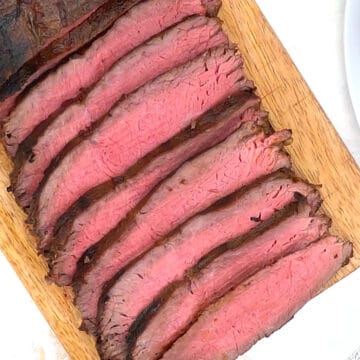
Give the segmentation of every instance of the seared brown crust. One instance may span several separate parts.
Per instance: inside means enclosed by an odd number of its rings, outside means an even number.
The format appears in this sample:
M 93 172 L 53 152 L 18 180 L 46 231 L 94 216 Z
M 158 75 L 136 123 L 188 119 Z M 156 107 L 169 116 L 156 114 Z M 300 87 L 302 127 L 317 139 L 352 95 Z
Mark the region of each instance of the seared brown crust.
M 64 35 L 58 38 L 39 51 L 36 51 L 34 57 L 27 59 L 22 59 L 20 68 L 16 69 L 4 83 L 0 90 L 0 101 L 1 101 L 21 90 L 27 84 L 27 80 L 39 71 L 43 67 L 50 63 L 54 62 L 54 65 L 70 53 L 77 50 L 109 28 L 117 18 L 141 0 L 109 0 L 104 3 L 104 0 L 93 0 L 92 3 L 103 4 L 82 23 Z M 24 46 L 13 47 L 18 52 L 24 54 Z M 77 3 L 72 1 L 65 1 L 68 3 Z M 86 8 L 90 7 L 87 4 Z
M 27 1 L 23 1 L 7 0 L 0 3 L 0 47 L 2 51 L 2 55 L 0 73 L 0 86 L 28 60 L 50 41 L 64 34 L 85 20 L 94 11 L 107 0 L 94 0 L 90 1 L 82 0 L 77 1 L 67 0 L 58 1 L 54 0 L 43 1 L 39 0 Z

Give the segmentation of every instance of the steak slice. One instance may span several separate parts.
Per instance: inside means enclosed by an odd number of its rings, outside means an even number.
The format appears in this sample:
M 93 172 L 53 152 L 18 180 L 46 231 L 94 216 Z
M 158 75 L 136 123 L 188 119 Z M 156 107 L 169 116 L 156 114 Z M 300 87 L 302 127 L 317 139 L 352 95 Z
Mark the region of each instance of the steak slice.
M 77 263 L 86 250 L 95 244 L 122 220 L 158 183 L 191 157 L 195 156 L 222 141 L 239 127 L 241 123 L 249 121 L 255 122 L 265 115 L 258 111 L 259 99 L 251 93 L 244 93 L 238 98 L 234 98 L 235 103 L 230 106 L 227 101 L 221 106 L 210 111 L 197 121 L 195 128 L 186 130 L 158 149 L 151 153 L 135 165 L 134 169 L 127 172 L 124 182 L 120 184 L 113 190 L 113 184 L 109 183 L 110 192 L 99 199 L 98 195 L 99 191 L 94 194 L 89 194 L 84 201 L 89 204 L 87 209 L 81 213 L 81 203 L 64 217 L 70 219 L 59 226 L 60 231 L 53 243 L 53 248 L 55 259 L 52 264 L 51 277 L 58 285 L 69 285 L 76 271 Z
M 82 0 L 78 1 L 64 0 L 60 2 L 56 0 L 35 0 L 30 2 L 22 1 L 8 0 L 0 4 L 0 47 L 1 51 L 0 76 L 0 86 L 2 86 L 11 75 L 15 73 L 30 59 L 53 40 L 62 36 L 88 18 L 98 7 L 106 2 L 106 0 L 94 0 L 88 1 Z
M 194 266 L 211 251 L 237 237 L 243 236 L 263 222 L 270 219 L 277 212 L 293 202 L 297 201 L 301 195 L 309 196 L 314 210 L 318 209 L 320 202 L 320 195 L 312 186 L 279 176 L 271 178 L 244 194 L 230 199 L 218 209 L 194 217 L 165 242 L 155 247 L 123 274 L 107 294 L 107 300 L 100 318 L 100 326 L 101 351 L 105 358 L 125 358 L 127 353 L 127 343 L 126 339 L 129 335 L 129 330 L 134 320 L 146 309 L 165 287 L 176 281 L 182 280 L 187 270 Z M 152 336 L 160 335 L 163 331 L 158 331 Z M 176 313 L 181 313 L 181 305 Z M 255 217 L 259 221 L 254 221 Z
M 70 140 L 76 137 L 82 131 L 86 130 L 90 125 L 108 112 L 118 99 L 135 90 L 149 81 L 175 67 L 185 63 L 209 49 L 227 43 L 227 37 L 221 30 L 220 22 L 214 18 L 208 18 L 199 16 L 185 21 L 138 48 L 120 60 L 99 82 L 84 100 L 69 107 L 58 117 L 54 121 L 39 138 L 36 145 L 32 148 L 30 158 L 21 162 L 18 176 L 13 187 L 19 203 L 24 207 L 29 205 L 33 196 L 43 177 L 45 171 L 53 160 Z M 16 157 L 23 157 L 21 145 Z
M 179 336 L 185 332 L 194 320 L 203 309 L 253 274 L 282 257 L 306 246 L 320 237 L 327 231 L 330 223 L 329 219 L 325 217 L 311 217 L 312 207 L 306 206 L 299 213 L 292 216 L 258 236 L 233 249 L 227 251 L 205 266 L 200 271 L 196 271 L 180 284 L 171 295 L 170 293 L 163 304 L 159 305 L 158 310 L 148 322 L 143 320 L 144 331 L 136 339 L 136 329 L 133 329 L 133 334 L 127 339 L 133 341 L 132 348 L 132 358 L 137 359 L 157 359 Z M 104 319 L 108 318 L 111 303 L 107 302 L 103 307 L 109 311 L 102 316 L 100 328 L 107 336 L 103 336 L 102 349 L 110 348 L 117 345 L 118 341 L 117 328 L 110 330 Z M 120 316 L 115 307 L 116 300 L 112 300 L 114 310 L 112 314 L 113 318 L 119 318 Z M 111 302 L 111 298 L 112 288 L 109 294 Z M 154 329 L 161 329 L 161 331 L 154 331 Z
M 57 38 L 32 56 L 29 60 L 25 62 L 17 72 L 11 75 L 0 89 L 0 120 L 7 116 L 14 106 L 17 99 L 24 89 L 47 71 L 55 66 L 68 55 L 83 47 L 93 39 L 110 27 L 113 22 L 120 16 L 141 0 L 108 0 L 94 12 L 83 22 L 63 35 Z M 31 111 L 36 111 L 31 107 L 29 112 L 24 115 L 28 116 Z M 79 3 L 72 1 L 67 1 L 67 3 Z M 59 10 L 63 8 L 61 4 Z M 58 0 L 58 4 L 62 3 Z M 31 19 L 30 21 L 30 29 L 31 27 Z
M 11 114 L 4 126 L 6 148 L 10 155 L 14 156 L 20 143 L 33 131 L 35 127 L 61 106 L 65 101 L 79 96 L 82 91 L 100 79 L 118 59 L 153 36 L 187 16 L 200 13 L 205 14 L 207 10 L 206 3 L 199 0 L 174 1 L 170 0 L 148 0 L 131 9 L 125 16 L 119 18 L 110 30 L 106 34 L 95 41 L 84 54 L 68 61 L 36 86 L 32 90 L 22 101 Z
M 263 132 L 251 136 L 257 130 L 253 123 L 245 123 L 241 128 L 222 143 L 202 154 L 193 160 L 185 164 L 170 178 L 165 181 L 152 195 L 126 228 L 119 228 L 111 233 L 104 243 L 104 249 L 97 252 L 89 267 L 81 274 L 80 279 L 75 289 L 77 293 L 75 302 L 82 314 L 85 328 L 92 330 L 96 322 L 98 304 L 104 285 L 109 281 L 121 270 L 132 261 L 154 246 L 156 242 L 194 215 L 207 208 L 218 200 L 242 187 L 251 183 L 257 179 L 281 168 L 290 168 L 290 163 L 288 155 L 282 151 L 283 143 L 289 141 L 290 131 L 276 133 L 267 138 Z
M 242 59 L 235 54 L 235 49 L 221 47 L 215 50 L 210 50 L 195 60 L 169 72 L 148 83 L 123 101 L 113 110 L 91 136 L 69 152 L 50 176 L 40 194 L 37 204 L 34 209 L 35 229 L 41 239 L 40 248 L 44 248 L 48 245 L 55 224 L 59 217 L 82 195 L 87 191 L 103 182 L 121 175 L 138 160 L 183 129 L 199 116 L 235 92 L 247 87 L 247 82 L 244 78 L 242 63 Z
M 259 272 L 206 310 L 184 336 L 177 340 L 170 350 L 161 359 L 196 360 L 235 359 L 246 351 L 255 343 L 264 336 L 268 336 L 289 321 L 300 308 L 315 295 L 328 280 L 347 262 L 352 253 L 352 245 L 348 242 L 343 242 L 333 237 L 328 237 L 306 248 L 284 258 Z

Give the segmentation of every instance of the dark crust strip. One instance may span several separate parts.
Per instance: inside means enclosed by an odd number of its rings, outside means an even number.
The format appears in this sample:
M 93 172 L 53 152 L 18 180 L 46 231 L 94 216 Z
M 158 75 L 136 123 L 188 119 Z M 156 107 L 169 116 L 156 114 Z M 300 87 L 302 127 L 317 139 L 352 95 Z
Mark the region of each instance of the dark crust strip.
M 37 55 L 28 61 L 14 74 L 8 79 L 0 89 L 0 101 L 1 101 L 21 90 L 26 84 L 28 79 L 34 74 L 43 66 L 52 61 L 59 61 L 70 53 L 77 50 L 90 41 L 108 29 L 116 19 L 142 0 L 109 0 L 95 11 L 88 19 L 70 31 L 62 37 L 55 40 L 45 48 L 40 51 Z
M 58 221 L 54 230 L 55 238 L 51 252 L 55 252 L 64 245 L 71 229 L 73 222 L 78 214 L 79 214 L 85 209 L 93 204 L 106 194 L 112 191 L 118 184 L 122 184 L 140 173 L 148 164 L 159 156 L 174 150 L 189 139 L 194 138 L 198 135 L 204 132 L 221 121 L 222 117 L 225 117 L 235 111 L 240 107 L 244 107 L 244 112 L 248 109 L 253 108 L 259 110 L 260 99 L 250 91 L 241 93 L 226 100 L 226 101 L 209 111 L 198 120 L 195 127 L 189 127 L 164 144 L 160 146 L 140 160 L 122 176 L 111 181 L 106 182 L 89 191 L 76 202 Z
M 169 299 L 176 288 L 185 284 L 201 270 L 218 257 L 228 250 L 239 247 L 246 242 L 254 239 L 277 225 L 285 219 L 296 213 L 299 203 L 293 203 L 278 211 L 272 218 L 260 223 L 255 228 L 245 235 L 237 238 L 219 246 L 201 259 L 199 261 L 194 267 L 188 270 L 183 280 L 175 282 L 166 287 L 158 297 L 137 317 L 131 326 L 127 339 L 128 349 L 127 360 L 132 360 L 132 351 L 136 343 L 137 338 L 144 330 L 147 324 L 156 313 L 159 308 Z M 300 203 L 307 200 L 303 198 L 298 200 Z M 98 351 L 101 349 L 98 346 Z

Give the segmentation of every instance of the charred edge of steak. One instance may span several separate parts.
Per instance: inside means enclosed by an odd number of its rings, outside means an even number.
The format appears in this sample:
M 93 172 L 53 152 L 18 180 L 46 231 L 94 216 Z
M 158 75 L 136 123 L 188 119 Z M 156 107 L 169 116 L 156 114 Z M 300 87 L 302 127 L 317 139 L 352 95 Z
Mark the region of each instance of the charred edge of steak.
M 55 227 L 54 234 L 56 241 L 52 242 L 53 244 L 51 250 L 52 254 L 62 247 L 68 236 L 76 216 L 86 208 L 93 204 L 103 196 L 111 191 L 118 185 L 124 183 L 138 174 L 154 159 L 160 155 L 173 150 L 189 138 L 193 138 L 209 129 L 221 121 L 222 114 L 226 114 L 235 111 L 238 107 L 245 106 L 248 102 L 248 108 L 252 108 L 259 109 L 260 100 L 249 89 L 249 92 L 242 92 L 228 99 L 224 102 L 208 112 L 197 121 L 195 127 L 190 126 L 165 143 L 160 146 L 140 160 L 122 176 L 115 178 L 96 187 L 88 192 L 77 201 L 58 221 Z
M 27 81 L 37 70 L 50 61 L 60 57 L 61 58 L 78 49 L 98 36 L 109 28 L 116 20 L 116 19 L 142 0 L 109 0 L 92 14 L 83 23 L 71 30 L 61 38 L 55 40 L 49 45 L 43 49 L 34 57 L 27 62 L 14 74 L 8 79 L 0 89 L 0 101 L 1 101 L 12 95 L 25 86 Z
M 146 308 L 142 312 L 135 320 L 131 326 L 127 338 L 128 350 L 127 359 L 132 360 L 132 351 L 140 334 L 142 333 L 151 319 L 156 313 L 159 308 L 167 301 L 175 290 L 177 288 L 187 282 L 206 266 L 228 250 L 236 248 L 248 241 L 254 239 L 270 229 L 274 227 L 287 218 L 294 214 L 298 208 L 298 203 L 295 202 L 278 211 L 274 216 L 267 220 L 259 223 L 253 230 L 246 234 L 217 247 L 201 258 L 195 266 L 188 270 L 183 280 L 175 282 L 166 287 L 156 299 Z M 306 201 L 304 198 L 299 201 Z M 195 321 L 196 317 L 192 320 Z

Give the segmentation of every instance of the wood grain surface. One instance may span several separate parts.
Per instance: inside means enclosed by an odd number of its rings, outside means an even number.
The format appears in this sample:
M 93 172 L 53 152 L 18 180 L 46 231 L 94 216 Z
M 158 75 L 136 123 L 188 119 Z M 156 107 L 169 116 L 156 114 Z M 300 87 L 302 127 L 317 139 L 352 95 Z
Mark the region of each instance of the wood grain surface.
M 321 191 L 324 201 L 323 209 L 333 220 L 332 232 L 354 242 L 354 256 L 349 265 L 342 269 L 331 283 L 341 278 L 360 266 L 360 172 L 354 161 L 279 41 L 262 15 L 254 0 L 224 0 L 220 15 L 224 22 L 224 28 L 245 58 L 247 75 L 255 81 L 265 109 L 269 111 L 272 124 L 276 129 L 289 128 L 293 130 L 294 142 L 288 149 L 291 154 L 296 172 L 316 184 L 322 184 Z M 60 289 L 53 285 L 48 285 L 45 280 L 46 266 L 42 258 L 38 257 L 34 246 L 35 242 L 24 222 L 25 216 L 16 204 L 11 194 L 7 193 L 6 188 L 9 184 L 9 175 L 12 165 L 1 147 L 0 155 L 0 248 L 4 253 L 72 359 L 81 360 L 93 360 L 98 359 L 93 339 L 77 329 L 81 321 L 77 311 L 72 304 L 72 297 L 70 289 Z

